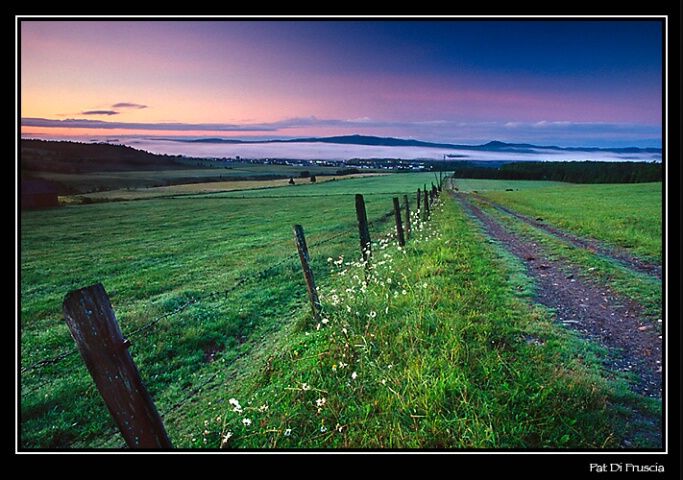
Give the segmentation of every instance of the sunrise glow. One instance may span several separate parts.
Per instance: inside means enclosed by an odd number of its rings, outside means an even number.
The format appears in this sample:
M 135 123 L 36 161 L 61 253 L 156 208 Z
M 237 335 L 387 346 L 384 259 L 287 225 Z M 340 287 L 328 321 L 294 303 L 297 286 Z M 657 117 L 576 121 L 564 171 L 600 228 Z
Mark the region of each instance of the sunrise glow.
M 567 146 L 662 146 L 663 111 L 663 33 L 666 25 L 662 18 L 481 20 L 454 18 L 391 20 L 348 18 L 326 21 L 318 19 L 245 20 L 228 18 L 192 19 L 45 19 L 28 17 L 18 21 L 18 96 L 21 136 L 45 138 L 112 138 L 124 135 L 169 136 L 284 137 L 357 134 L 392 136 L 440 142 L 473 143 L 490 141 L 541 142 Z

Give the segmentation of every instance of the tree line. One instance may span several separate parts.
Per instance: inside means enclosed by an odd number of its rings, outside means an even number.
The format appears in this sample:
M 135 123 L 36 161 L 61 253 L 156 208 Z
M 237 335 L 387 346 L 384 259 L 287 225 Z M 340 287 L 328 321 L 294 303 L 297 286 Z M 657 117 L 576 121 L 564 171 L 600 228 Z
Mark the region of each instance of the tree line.
M 584 161 L 580 162 L 515 162 L 502 164 L 496 168 L 472 164 L 464 162 L 454 168 L 454 178 L 470 178 L 516 180 L 545 180 L 575 183 L 630 183 L 661 182 L 663 178 L 662 162 L 617 162 Z

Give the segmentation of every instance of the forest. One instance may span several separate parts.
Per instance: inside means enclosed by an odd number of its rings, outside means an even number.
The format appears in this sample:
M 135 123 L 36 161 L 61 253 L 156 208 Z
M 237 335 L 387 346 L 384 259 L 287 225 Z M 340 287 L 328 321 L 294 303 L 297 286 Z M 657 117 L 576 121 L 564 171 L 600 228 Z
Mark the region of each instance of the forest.
M 585 184 L 610 183 L 630 183 L 661 182 L 663 178 L 663 167 L 661 162 L 615 162 L 583 161 L 581 162 L 515 162 L 502 164 L 498 168 L 494 168 L 462 162 L 454 169 L 454 178 L 475 178 L 517 180 L 546 180 Z

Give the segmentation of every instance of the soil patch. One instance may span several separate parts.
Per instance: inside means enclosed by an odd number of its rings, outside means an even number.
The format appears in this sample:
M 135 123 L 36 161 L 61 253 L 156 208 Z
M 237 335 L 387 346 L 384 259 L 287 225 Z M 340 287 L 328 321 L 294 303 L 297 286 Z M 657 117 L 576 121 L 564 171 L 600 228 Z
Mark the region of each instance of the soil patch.
M 558 260 L 551 260 L 540 246 L 520 238 L 506 230 L 502 225 L 483 212 L 462 193 L 450 192 L 453 198 L 471 215 L 478 219 L 489 237 L 502 243 L 508 251 L 522 260 L 526 265 L 528 275 L 534 279 L 537 285 L 536 302 L 556 311 L 556 321 L 580 332 L 585 337 L 598 342 L 608 348 L 613 354 L 605 362 L 611 370 L 634 373 L 636 380 L 632 385 L 633 391 L 641 395 L 660 398 L 662 393 L 662 349 L 661 326 L 641 321 L 643 307 L 635 301 L 619 297 L 607 286 L 594 284 L 587 280 L 576 267 Z M 538 222 L 530 221 L 541 228 L 581 248 L 593 248 L 598 252 L 617 254 L 614 250 L 592 241 L 580 239 Z M 661 266 L 647 264 L 624 254 L 619 254 L 621 262 L 635 271 L 646 272 L 661 277 Z M 530 220 L 505 208 L 505 211 L 524 221 Z

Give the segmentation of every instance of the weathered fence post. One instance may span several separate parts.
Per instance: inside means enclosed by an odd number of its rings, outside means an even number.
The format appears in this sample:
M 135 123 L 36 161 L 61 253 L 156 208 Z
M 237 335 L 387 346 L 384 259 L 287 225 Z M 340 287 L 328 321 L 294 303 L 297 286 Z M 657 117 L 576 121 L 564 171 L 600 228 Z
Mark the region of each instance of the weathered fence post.
M 405 246 L 405 241 L 404 234 L 401 217 L 401 211 L 398 197 L 393 197 L 394 213 L 396 224 L 397 235 L 398 235 L 399 246 Z
M 427 192 L 426 185 L 424 187 L 424 219 L 428 221 L 430 213 L 429 210 L 429 196 Z
M 314 317 L 317 321 L 319 318 L 321 307 L 315 284 L 312 270 L 310 266 L 309 256 L 304 233 L 302 225 L 294 225 L 293 229 L 297 247 L 307 287 L 309 299 L 310 300 Z
M 147 391 L 128 349 L 129 343 L 122 335 L 109 299 L 101 283 L 92 286 L 70 292 L 64 297 L 63 310 L 65 320 L 80 353 L 109 411 L 130 448 L 159 449 L 169 449 L 173 447 L 150 395 Z
M 405 227 L 405 231 L 406 239 L 410 239 L 410 232 L 411 228 L 410 223 L 410 217 L 409 204 L 408 195 L 404 195 L 405 207 L 405 220 L 406 224 Z
M 361 194 L 356 194 L 356 210 L 360 241 L 360 245 L 363 261 L 367 264 L 371 255 L 371 242 L 364 199 Z
M 418 221 L 419 223 L 419 219 L 421 208 L 421 191 L 419 187 L 417 190 L 417 194 L 416 211 Z

